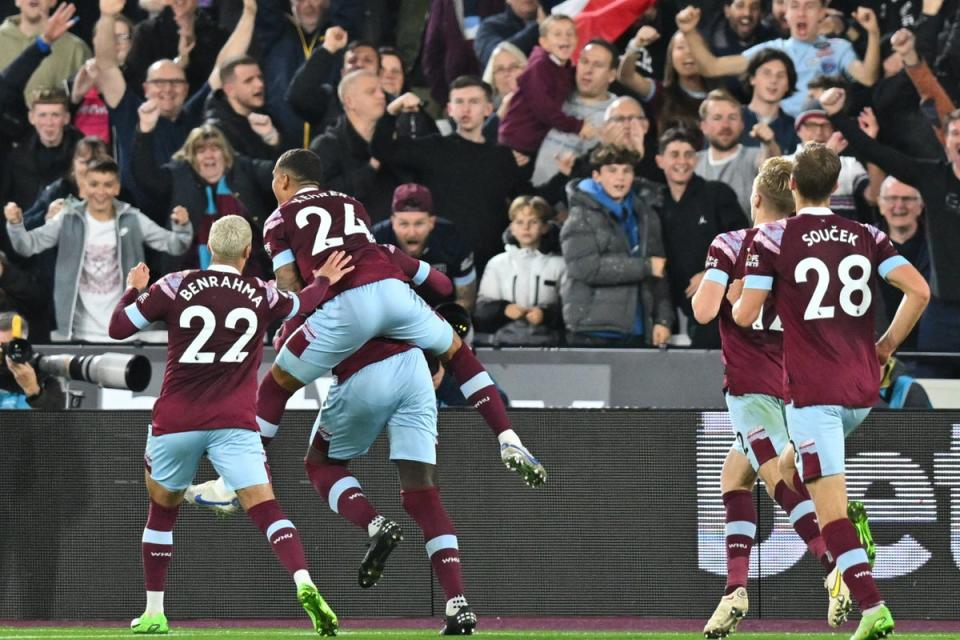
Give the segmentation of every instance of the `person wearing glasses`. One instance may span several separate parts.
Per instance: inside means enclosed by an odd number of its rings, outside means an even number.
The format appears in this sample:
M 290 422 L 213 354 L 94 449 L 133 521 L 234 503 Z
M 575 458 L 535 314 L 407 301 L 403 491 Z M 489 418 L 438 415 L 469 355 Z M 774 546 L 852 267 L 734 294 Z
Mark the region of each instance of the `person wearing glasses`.
M 871 207 L 876 206 L 876 197 L 883 175 L 873 166 L 869 172 L 853 155 L 840 155 L 841 170 L 838 181 L 838 187 L 830 197 L 830 207 L 837 215 L 863 223 L 873 223 Z M 791 160 L 802 147 L 812 142 L 824 144 L 839 154 L 847 148 L 847 138 L 836 131 L 826 112 L 818 100 L 808 100 L 795 120 L 795 129 L 801 143 L 793 154 L 787 157 Z M 875 130 L 870 134 L 876 136 Z
M 634 152 L 638 162 L 642 162 L 645 150 L 644 141 L 651 124 L 638 101 L 630 96 L 623 96 L 614 100 L 606 109 L 600 131 L 600 139 L 602 144 L 619 146 Z M 572 180 L 591 177 L 592 172 L 588 151 L 578 156 L 566 154 L 557 159 L 558 172 L 549 180 L 538 188 L 537 193 L 553 205 L 560 202 L 566 209 L 567 196 L 567 184 Z M 656 190 L 654 184 L 644 176 L 640 176 L 640 164 L 635 168 L 636 180 L 644 182 L 636 187 L 641 188 L 645 185 L 651 190 Z
M 924 202 L 917 189 L 889 175 L 882 183 L 878 200 L 879 212 L 886 224 L 886 231 L 897 252 L 905 258 L 928 280 L 930 275 L 930 257 L 925 235 L 922 231 L 922 217 Z M 900 290 L 883 281 L 880 286 L 888 319 L 892 316 L 894 311 L 898 308 L 903 295 Z M 918 324 L 900 346 L 903 351 L 916 351 L 919 328 Z
M 245 53 L 251 41 L 256 12 L 256 0 L 244 0 L 243 13 L 233 32 L 220 51 L 213 69 L 206 83 L 188 99 L 189 84 L 184 68 L 174 60 L 160 59 L 149 65 L 142 87 L 143 99 L 128 82 L 120 68 L 117 52 L 115 25 L 126 0 L 100 0 L 100 18 L 95 29 L 94 50 L 99 85 L 108 109 L 116 140 L 117 161 L 122 170 L 121 180 L 124 187 L 129 189 L 135 200 L 159 224 L 164 224 L 167 212 L 159 208 L 149 210 L 147 197 L 137 187 L 132 175 L 131 146 L 140 119 L 138 110 L 146 104 L 159 109 L 160 116 L 157 128 L 156 163 L 161 166 L 182 146 L 189 132 L 203 123 L 205 101 L 210 92 L 221 88 L 220 67 L 225 60 Z

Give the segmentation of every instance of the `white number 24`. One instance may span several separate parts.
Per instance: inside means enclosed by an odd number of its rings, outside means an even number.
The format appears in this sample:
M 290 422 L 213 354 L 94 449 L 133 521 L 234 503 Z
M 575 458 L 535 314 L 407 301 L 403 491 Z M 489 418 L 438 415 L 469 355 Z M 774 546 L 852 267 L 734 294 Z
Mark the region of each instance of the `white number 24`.
M 853 254 L 846 257 L 838 264 L 837 275 L 843 285 L 839 295 L 839 303 L 842 311 L 851 317 L 861 317 L 869 309 L 872 299 L 872 294 L 869 284 L 871 273 L 871 262 L 865 255 Z M 836 315 L 834 305 L 821 306 L 829 285 L 831 275 L 826 264 L 818 258 L 807 256 L 796 265 L 794 276 L 798 284 L 807 282 L 809 272 L 813 271 L 817 277 L 815 288 L 804 314 L 804 320 L 812 320 L 832 318 Z M 853 295 L 856 291 L 861 293 L 861 303 L 853 303 Z M 860 272 L 859 277 L 852 277 L 852 271 L 856 267 Z
M 215 362 L 216 353 L 201 350 L 213 334 L 216 327 L 216 318 L 212 310 L 207 307 L 199 305 L 194 305 L 184 309 L 179 319 L 179 327 L 189 329 L 194 318 L 200 318 L 202 322 L 199 332 L 184 351 L 178 362 L 193 364 L 202 364 Z M 258 323 L 256 312 L 250 308 L 240 307 L 232 310 L 228 313 L 223 324 L 230 329 L 236 329 L 239 322 L 243 321 L 247 325 L 245 331 L 221 357 L 219 362 L 236 363 L 242 362 L 249 354 L 243 350 L 257 331 Z
M 332 216 L 326 209 L 316 206 L 308 206 L 298 211 L 295 220 L 298 228 L 305 228 L 309 223 L 309 216 L 318 216 L 320 220 L 311 255 L 317 255 L 330 248 L 343 245 L 345 239 L 341 237 L 328 237 L 332 224 Z M 363 221 L 357 218 L 354 206 L 350 203 L 344 203 L 344 235 L 364 234 L 373 243 L 373 238 Z

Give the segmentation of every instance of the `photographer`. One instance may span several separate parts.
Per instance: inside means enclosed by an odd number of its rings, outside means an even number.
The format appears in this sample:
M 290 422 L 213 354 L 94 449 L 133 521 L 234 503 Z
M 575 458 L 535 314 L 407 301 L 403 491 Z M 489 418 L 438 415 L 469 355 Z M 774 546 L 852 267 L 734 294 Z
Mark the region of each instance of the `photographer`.
M 0 409 L 39 409 L 56 410 L 65 408 L 65 393 L 59 380 L 54 377 L 39 375 L 34 365 L 33 358 L 26 362 L 18 362 L 20 350 L 16 348 L 16 342 L 11 349 L 11 341 L 26 338 L 28 333 L 27 322 L 16 312 L 0 312 L 0 347 L 3 353 L 3 361 L 0 365 Z

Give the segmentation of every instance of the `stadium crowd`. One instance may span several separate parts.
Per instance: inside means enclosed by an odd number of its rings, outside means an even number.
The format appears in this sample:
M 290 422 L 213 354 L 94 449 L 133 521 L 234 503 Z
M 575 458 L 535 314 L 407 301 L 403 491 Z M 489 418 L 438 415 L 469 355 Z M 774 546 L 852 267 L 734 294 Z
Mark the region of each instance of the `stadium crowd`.
M 903 349 L 960 352 L 960 144 L 960 3 L 941 0 L 875 0 L 822 5 L 820 0 L 712 0 L 693 8 L 672 0 L 250 0 L 99 0 L 99 14 L 50 0 L 6 0 L 0 34 L 0 198 L 7 223 L 0 228 L 0 311 L 17 311 L 29 321 L 32 340 L 110 342 L 107 326 L 130 268 L 145 259 L 154 276 L 211 264 L 207 240 L 212 222 L 231 213 L 244 216 L 259 237 L 276 203 L 271 187 L 273 164 L 285 149 L 308 147 L 322 158 L 325 186 L 360 199 L 376 223 L 374 235 L 448 274 L 456 287 L 450 298 L 472 312 L 478 341 L 487 344 L 720 347 L 716 322 L 696 324 L 690 301 L 700 282 L 710 241 L 719 233 L 749 227 L 749 191 L 763 160 L 791 154 L 809 142 L 822 142 L 842 154 L 842 172 L 830 206 L 843 216 L 882 227 L 900 252 L 931 281 L 935 297 Z M 257 242 L 246 275 L 272 275 L 268 252 Z M 821 93 L 832 86 L 848 89 L 842 112 L 817 102 Z M 899 293 L 880 283 L 884 324 L 899 304 Z

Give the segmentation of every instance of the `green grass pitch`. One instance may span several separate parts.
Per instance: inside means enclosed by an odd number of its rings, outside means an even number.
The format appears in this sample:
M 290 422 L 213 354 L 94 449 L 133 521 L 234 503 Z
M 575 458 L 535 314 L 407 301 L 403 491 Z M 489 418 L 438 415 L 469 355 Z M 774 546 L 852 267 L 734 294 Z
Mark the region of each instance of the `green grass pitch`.
M 704 637 L 699 633 L 635 632 L 613 632 L 499 631 L 478 631 L 476 636 L 485 640 L 545 640 L 549 639 L 588 640 L 698 640 Z M 0 639 L 37 640 L 64 639 L 83 639 L 94 640 L 102 638 L 136 637 L 125 629 L 100 627 L 24 628 L 0 627 Z M 172 629 L 166 637 L 179 639 L 236 638 L 243 640 L 274 640 L 316 638 L 320 637 L 308 630 L 223 628 L 217 629 L 194 629 L 184 627 Z M 433 630 L 343 630 L 336 636 L 348 640 L 407 640 L 437 638 L 437 632 Z M 848 638 L 851 631 L 841 633 L 736 633 L 730 640 L 774 640 L 782 638 L 789 640 L 838 640 Z M 898 633 L 893 637 L 914 640 L 948 640 L 957 638 L 957 634 L 919 633 Z

